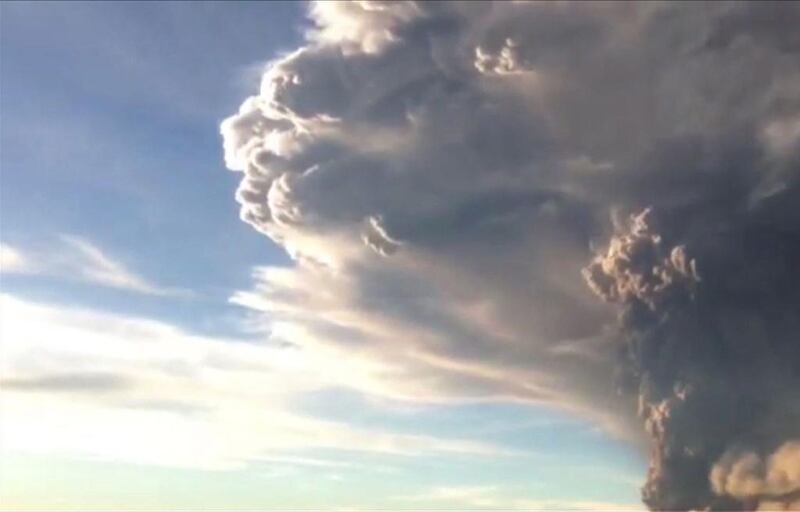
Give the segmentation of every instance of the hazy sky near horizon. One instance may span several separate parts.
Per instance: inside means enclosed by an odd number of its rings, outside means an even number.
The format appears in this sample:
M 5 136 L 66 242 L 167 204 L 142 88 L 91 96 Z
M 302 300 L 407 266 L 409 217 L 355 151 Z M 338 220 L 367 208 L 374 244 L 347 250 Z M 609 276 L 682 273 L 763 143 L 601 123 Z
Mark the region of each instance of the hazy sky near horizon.
M 313 235 L 280 245 L 241 221 L 235 194 L 241 177 L 226 170 L 219 123 L 236 112 L 243 99 L 257 92 L 267 63 L 304 45 L 308 6 L 299 3 L 77 2 L 4 2 L 0 7 L 0 271 L 0 401 L 0 510 L 382 510 L 532 508 L 640 509 L 638 493 L 646 462 L 631 442 L 577 406 L 554 407 L 558 394 L 545 400 L 525 392 L 490 385 L 497 371 L 519 372 L 513 360 L 492 359 L 478 344 L 458 344 L 457 333 L 474 336 L 451 317 L 430 320 L 431 332 L 412 331 L 390 317 L 383 322 L 342 310 L 338 327 L 315 325 L 333 311 L 317 304 L 327 299 L 326 277 L 299 276 L 303 251 L 315 245 Z M 409 354 L 380 358 L 367 349 L 373 333 L 379 346 L 400 331 L 442 350 L 414 353 L 426 370 L 415 374 Z M 282 309 L 298 304 L 270 296 L 269 288 L 290 283 L 308 293 L 308 319 Z M 426 312 L 391 302 L 413 288 L 397 274 L 385 307 L 427 322 Z M 369 217 L 379 253 L 397 242 L 377 217 Z M 384 275 L 357 289 L 378 309 Z M 325 343 L 319 332 L 335 338 L 358 321 L 367 326 L 358 336 L 346 331 L 347 343 Z M 324 182 L 316 185 L 322 197 L 348 198 L 348 192 Z M 460 352 L 493 362 L 483 368 L 447 355 Z M 339 101 L 325 83 L 317 91 L 326 105 Z M 434 336 L 445 322 L 453 322 L 454 340 Z M 361 135 L 380 152 L 380 133 Z M 470 302 L 472 318 L 479 323 L 486 311 Z M 491 155 L 493 140 L 481 148 Z M 401 221 L 394 228 L 406 239 Z M 421 254 L 415 265 L 429 264 Z

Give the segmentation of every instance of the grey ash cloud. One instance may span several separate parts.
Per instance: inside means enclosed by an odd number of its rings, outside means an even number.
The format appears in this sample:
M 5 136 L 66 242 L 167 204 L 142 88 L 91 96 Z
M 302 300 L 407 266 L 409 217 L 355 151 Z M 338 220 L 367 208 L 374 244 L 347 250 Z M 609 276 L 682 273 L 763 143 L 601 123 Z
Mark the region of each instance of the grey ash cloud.
M 774 477 L 800 437 L 800 293 L 800 97 L 800 3 L 388 2 L 315 3 L 309 12 L 314 27 L 302 48 L 269 64 L 259 91 L 222 125 L 227 166 L 243 175 L 238 195 L 243 220 L 287 249 L 296 261 L 292 268 L 260 270 L 255 289 L 234 299 L 263 308 L 274 320 L 301 327 L 307 343 L 349 351 L 391 367 L 371 384 L 375 393 L 416 400 L 509 400 L 552 405 L 593 419 L 613 434 L 651 448 L 652 464 L 642 497 L 655 510 L 794 506 L 797 480 Z
M 664 227 L 671 235 L 666 240 L 656 233 L 646 214 L 632 217 L 630 232 L 614 236 L 607 252 L 598 256 L 585 272 L 588 282 L 603 299 L 620 304 L 623 341 L 620 389 L 638 399 L 639 413 L 652 440 L 652 457 L 648 481 L 643 490 L 645 502 L 655 510 L 723 509 L 728 510 L 792 505 L 800 488 L 797 440 L 800 435 L 800 363 L 800 295 L 794 282 L 798 278 L 791 262 L 800 257 L 800 227 L 755 208 L 742 218 L 726 217 L 715 232 L 708 230 L 694 238 L 686 233 L 687 225 Z M 676 239 L 686 244 L 671 248 Z
M 91 372 L 81 372 L 79 373 L 65 373 L 49 374 L 38 377 L 17 378 L 13 377 L 0 379 L 0 387 L 7 391 L 26 392 L 56 392 L 79 393 L 97 393 L 118 391 L 131 387 L 132 383 L 124 377 L 116 374 Z

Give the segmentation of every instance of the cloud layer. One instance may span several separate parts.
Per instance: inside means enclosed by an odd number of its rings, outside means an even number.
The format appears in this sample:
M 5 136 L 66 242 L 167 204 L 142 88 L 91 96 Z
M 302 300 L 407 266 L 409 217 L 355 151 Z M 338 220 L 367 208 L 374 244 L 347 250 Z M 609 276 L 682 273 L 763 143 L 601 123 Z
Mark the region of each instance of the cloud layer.
M 275 342 L 254 343 L 193 335 L 171 325 L 146 319 L 31 303 L 4 294 L 0 296 L 0 337 L 3 341 L 3 357 L 0 363 L 0 397 L 4 418 L 0 430 L 4 452 L 95 459 L 130 463 L 213 470 L 236 469 L 259 462 L 326 465 L 329 459 L 302 455 L 324 449 L 400 456 L 446 454 L 453 456 L 513 456 L 519 453 L 487 442 L 399 433 L 384 429 L 363 428 L 298 412 L 297 402 L 303 394 L 333 386 L 343 378 L 335 372 L 370 373 L 352 360 L 343 366 L 319 353 L 315 359 L 303 357 Z
M 258 269 L 254 289 L 237 294 L 233 301 L 264 311 L 304 353 L 334 352 L 344 361 L 369 361 L 383 368 L 370 377 L 371 392 L 409 400 L 507 400 L 549 404 L 596 420 L 610 432 L 637 442 L 642 436 L 632 398 L 615 391 L 621 344 L 612 309 L 595 299 L 580 273 L 614 232 L 625 231 L 626 215 L 650 207 L 664 222 L 657 230 L 640 229 L 609 250 L 609 261 L 638 255 L 625 248 L 629 241 L 647 253 L 662 236 L 669 246 L 644 278 L 621 265 L 591 267 L 593 290 L 615 300 L 652 302 L 653 307 L 699 278 L 686 247 L 696 250 L 700 280 L 714 299 L 724 290 L 739 292 L 746 312 L 748 297 L 772 297 L 785 318 L 774 324 L 781 340 L 797 332 L 797 295 L 780 291 L 796 276 L 783 270 L 797 246 L 799 221 L 797 211 L 800 138 L 800 41 L 797 37 L 800 9 L 796 4 L 617 4 L 578 2 L 416 3 L 363 1 L 314 3 L 306 45 L 268 65 L 259 92 L 221 125 L 227 166 L 243 175 L 237 195 L 245 221 L 281 245 L 295 258 L 294 267 Z M 777 372 L 797 372 L 797 352 L 780 343 L 789 362 Z M 730 346 L 751 346 L 766 335 L 753 330 L 751 338 L 733 337 Z M 746 232 L 752 248 L 739 252 L 734 240 Z M 759 240 L 778 255 L 758 259 Z M 780 399 L 796 405 L 797 391 L 781 393 Z M 753 275 L 741 276 L 751 260 L 760 265 Z M 747 432 L 734 433 L 742 443 L 755 442 Z M 698 484 L 710 493 L 706 472 Z M 795 413 L 783 418 L 795 427 Z

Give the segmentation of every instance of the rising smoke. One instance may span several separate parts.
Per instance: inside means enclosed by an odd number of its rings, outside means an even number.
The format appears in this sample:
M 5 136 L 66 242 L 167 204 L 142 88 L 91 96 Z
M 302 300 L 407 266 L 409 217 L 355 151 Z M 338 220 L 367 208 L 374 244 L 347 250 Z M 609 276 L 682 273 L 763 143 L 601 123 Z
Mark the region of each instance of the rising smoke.
M 363 380 L 370 393 L 415 400 L 505 400 L 552 405 L 592 419 L 612 434 L 636 442 L 648 437 L 652 456 L 642 498 L 656 510 L 798 508 L 800 425 L 800 69 L 800 3 L 392 2 L 313 3 L 306 45 L 268 65 L 259 92 L 222 125 L 227 166 L 244 174 L 237 196 L 244 220 L 286 248 L 296 261 L 292 268 L 262 270 L 256 290 L 235 300 L 259 307 L 307 337 L 286 342 L 380 363 L 382 371 Z
M 696 240 L 675 226 L 669 238 L 684 241 L 689 245 L 675 245 L 660 235 L 648 210 L 631 218 L 629 231 L 614 236 L 606 253 L 600 255 L 583 271 L 588 283 L 599 296 L 622 306 L 621 323 L 625 339 L 620 387 L 637 397 L 639 414 L 652 441 L 651 467 L 643 491 L 644 502 L 654 510 L 749 509 L 756 507 L 795 507 L 800 489 L 800 443 L 792 440 L 800 438 L 800 361 L 798 339 L 800 332 L 800 299 L 794 262 L 800 261 L 800 232 L 785 219 L 759 210 L 748 212 L 737 222 L 730 216 Z

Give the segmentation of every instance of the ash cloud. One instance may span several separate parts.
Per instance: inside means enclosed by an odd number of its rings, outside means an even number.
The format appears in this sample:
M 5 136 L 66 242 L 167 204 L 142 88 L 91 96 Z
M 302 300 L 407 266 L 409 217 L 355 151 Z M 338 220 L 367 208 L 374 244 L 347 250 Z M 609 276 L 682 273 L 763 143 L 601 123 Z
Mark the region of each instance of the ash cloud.
M 774 502 L 790 507 L 792 492 L 742 495 L 722 468 L 738 467 L 730 454 L 753 453 L 763 462 L 800 436 L 800 282 L 795 263 L 800 260 L 800 52 L 794 27 L 800 25 L 800 5 L 793 3 L 756 3 L 364 2 L 311 4 L 307 44 L 267 66 L 260 91 L 222 124 L 226 164 L 243 176 L 237 196 L 244 221 L 282 245 L 296 261 L 290 268 L 259 270 L 254 290 L 241 292 L 233 300 L 267 311 L 302 350 L 329 350 L 380 368 L 352 385 L 372 393 L 418 401 L 509 400 L 551 405 L 591 418 L 612 434 L 652 447 L 652 464 L 642 497 L 652 509 L 753 508 Z M 771 482 L 768 461 L 752 477 Z
M 639 414 L 652 441 L 651 465 L 643 493 L 644 502 L 655 510 L 746 509 L 769 506 L 793 507 L 800 484 L 794 468 L 800 466 L 796 440 L 800 434 L 800 354 L 797 343 L 800 314 L 800 295 L 794 285 L 795 271 L 788 262 L 800 257 L 800 232 L 769 214 L 751 212 L 739 219 L 728 219 L 716 234 L 706 231 L 694 238 L 686 233 L 686 226 L 671 226 L 671 239 L 687 243 L 675 246 L 655 231 L 649 210 L 630 218 L 628 230 L 613 237 L 607 251 L 597 257 L 583 272 L 591 288 L 605 300 L 621 305 L 622 348 L 619 384 L 623 393 L 637 398 Z M 754 224 L 750 216 L 771 218 Z
M 755 452 L 747 452 L 739 450 L 730 450 L 713 467 L 711 475 L 712 486 L 716 493 L 730 495 L 744 501 L 758 501 L 761 509 L 767 510 L 772 508 L 789 510 L 800 508 L 800 441 L 788 441 L 765 459 Z
M 0 379 L 0 383 L 4 389 L 25 392 L 68 392 L 87 393 L 112 392 L 131 387 L 132 383 L 126 379 L 117 375 L 102 373 L 72 373 L 68 374 L 58 374 L 35 378 L 6 378 Z

